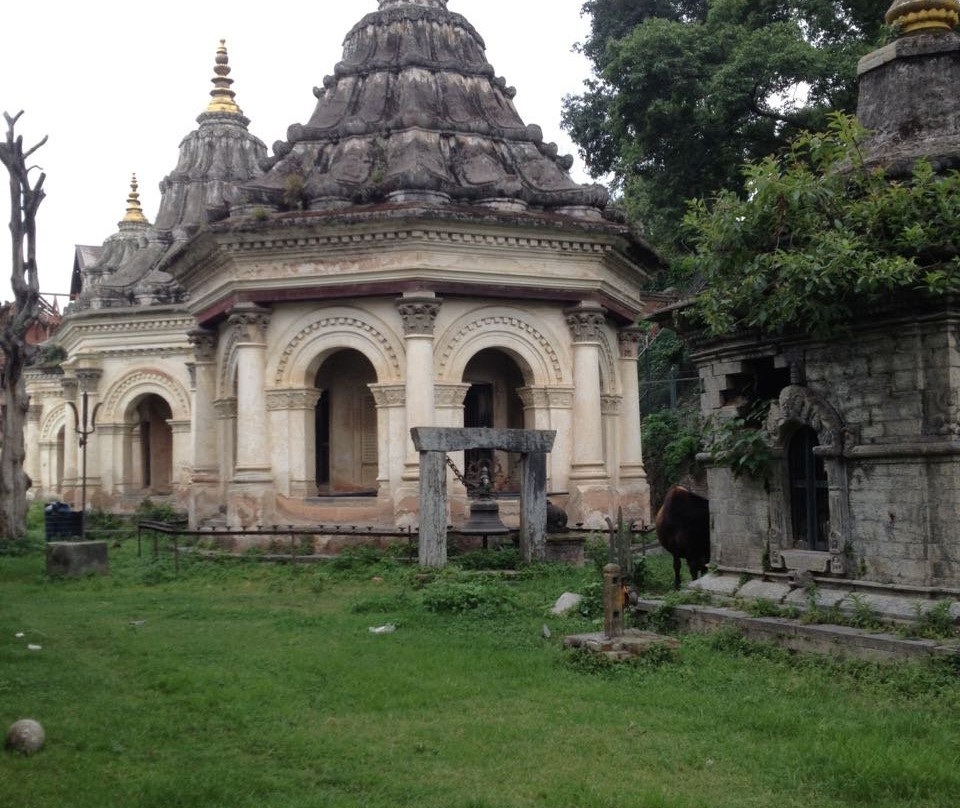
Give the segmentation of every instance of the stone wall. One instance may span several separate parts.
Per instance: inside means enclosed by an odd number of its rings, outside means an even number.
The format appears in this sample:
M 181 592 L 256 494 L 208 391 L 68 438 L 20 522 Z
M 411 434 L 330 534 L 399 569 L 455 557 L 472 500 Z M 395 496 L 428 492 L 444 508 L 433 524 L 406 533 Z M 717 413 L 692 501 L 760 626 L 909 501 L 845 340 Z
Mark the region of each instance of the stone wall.
M 960 441 L 958 435 L 960 360 L 957 337 L 960 320 L 948 304 L 935 311 L 928 306 L 869 315 L 846 337 L 831 342 L 734 340 L 699 345 L 694 355 L 702 376 L 702 415 L 723 420 L 742 412 L 748 401 L 743 389 L 762 389 L 774 403 L 766 428 L 775 459 L 766 482 L 734 477 L 728 468 L 709 468 L 713 561 L 724 567 L 756 571 L 765 566 L 789 570 L 791 562 L 812 570 L 829 569 L 833 574 L 895 586 L 960 587 Z M 816 452 L 825 458 L 830 495 L 831 552 L 790 554 L 785 562 L 775 550 L 794 548 L 785 449 L 793 430 L 806 424 L 820 436 Z M 800 408 L 786 398 L 796 399 L 798 389 L 806 398 Z

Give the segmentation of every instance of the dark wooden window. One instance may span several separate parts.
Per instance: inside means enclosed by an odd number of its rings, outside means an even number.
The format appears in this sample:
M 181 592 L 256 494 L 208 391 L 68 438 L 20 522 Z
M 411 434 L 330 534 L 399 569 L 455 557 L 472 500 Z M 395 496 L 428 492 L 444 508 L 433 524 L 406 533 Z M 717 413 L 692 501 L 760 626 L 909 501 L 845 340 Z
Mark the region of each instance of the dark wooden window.
M 328 485 L 330 481 L 330 401 L 328 391 L 323 390 L 315 407 L 315 472 L 317 485 Z
M 796 547 L 812 550 L 825 551 L 829 549 L 829 506 L 828 481 L 823 458 L 816 456 L 813 450 L 818 444 L 816 433 L 809 427 L 801 427 L 791 438 L 788 449 L 790 503 L 794 543 Z

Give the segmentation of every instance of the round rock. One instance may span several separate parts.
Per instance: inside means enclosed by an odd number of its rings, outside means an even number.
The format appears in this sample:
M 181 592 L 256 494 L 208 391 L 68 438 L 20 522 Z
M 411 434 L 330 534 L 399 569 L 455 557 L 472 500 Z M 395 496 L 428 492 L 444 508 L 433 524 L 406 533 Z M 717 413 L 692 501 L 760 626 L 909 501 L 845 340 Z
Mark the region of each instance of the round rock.
M 5 744 L 6 748 L 26 754 L 31 754 L 38 751 L 43 747 L 45 740 L 45 731 L 40 723 L 31 719 L 22 719 L 15 722 L 9 729 L 6 735 Z

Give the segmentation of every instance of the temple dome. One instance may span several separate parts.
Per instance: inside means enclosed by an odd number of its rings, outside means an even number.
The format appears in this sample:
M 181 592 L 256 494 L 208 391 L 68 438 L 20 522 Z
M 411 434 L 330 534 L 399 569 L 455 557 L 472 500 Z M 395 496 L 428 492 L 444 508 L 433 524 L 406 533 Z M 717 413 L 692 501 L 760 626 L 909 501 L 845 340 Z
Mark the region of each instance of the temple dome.
M 246 184 L 248 205 L 276 209 L 325 209 L 365 203 L 414 201 L 472 203 L 515 209 L 530 206 L 597 219 L 610 198 L 602 186 L 577 184 L 568 174 L 573 158 L 558 156 L 556 144 L 544 142 L 541 127 L 525 124 L 512 104 L 516 91 L 487 63 L 484 40 L 464 17 L 448 10 L 446 0 L 380 0 L 378 11 L 366 15 L 345 37 L 342 59 L 314 92 L 318 100 L 314 113 L 306 123 L 290 126 L 286 139 L 273 145 L 274 156 L 264 163 L 267 174 Z

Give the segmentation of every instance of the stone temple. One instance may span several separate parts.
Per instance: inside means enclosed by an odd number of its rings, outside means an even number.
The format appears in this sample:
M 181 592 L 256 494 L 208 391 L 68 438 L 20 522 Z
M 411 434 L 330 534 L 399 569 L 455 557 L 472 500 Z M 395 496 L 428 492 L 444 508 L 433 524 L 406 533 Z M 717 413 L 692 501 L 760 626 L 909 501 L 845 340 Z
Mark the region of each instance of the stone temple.
M 574 522 L 597 527 L 621 505 L 626 517 L 649 519 L 649 495 L 642 464 L 637 369 L 645 286 L 660 258 L 613 210 L 602 186 L 576 184 L 568 174 L 572 161 L 517 115 L 514 92 L 486 60 L 483 38 L 446 0 L 381 0 L 346 34 L 342 59 L 316 89 L 314 112 L 267 151 L 236 102 L 225 44 L 216 53 L 211 100 L 179 147 L 179 160 L 161 184 L 162 201 L 152 224 L 144 214 L 134 180 L 119 230 L 99 247 L 77 247 L 70 307 L 55 340 L 67 353 L 62 364 L 29 371 L 28 466 L 36 495 L 79 502 L 83 466 L 68 402 L 96 409 L 96 431 L 88 443 L 86 485 L 92 504 L 122 511 L 149 496 L 188 509 L 192 525 L 224 522 L 232 527 L 338 522 L 390 526 L 417 523 L 418 465 L 409 429 L 426 426 L 483 426 L 556 430 L 556 445 L 548 460 L 548 489 Z M 468 452 L 451 457 L 461 470 L 484 461 L 504 494 L 518 489 L 516 458 L 503 452 L 484 457 Z M 451 484 L 451 520 L 462 520 L 467 499 L 462 486 Z

